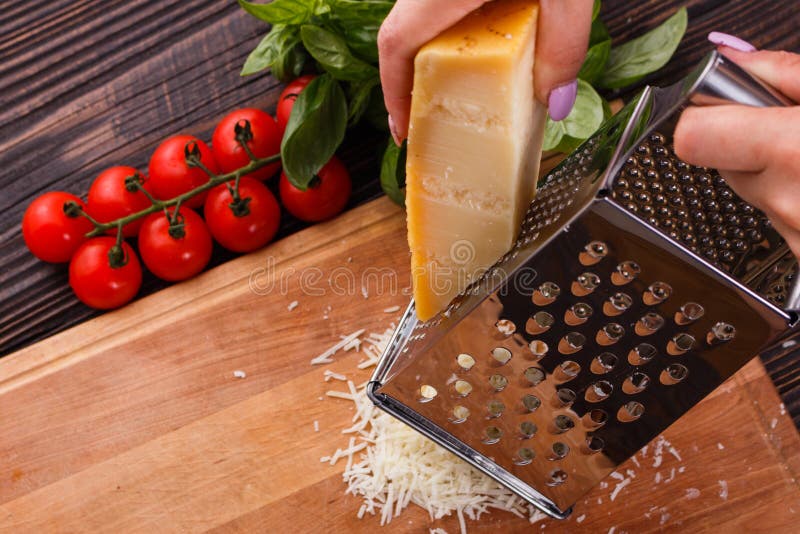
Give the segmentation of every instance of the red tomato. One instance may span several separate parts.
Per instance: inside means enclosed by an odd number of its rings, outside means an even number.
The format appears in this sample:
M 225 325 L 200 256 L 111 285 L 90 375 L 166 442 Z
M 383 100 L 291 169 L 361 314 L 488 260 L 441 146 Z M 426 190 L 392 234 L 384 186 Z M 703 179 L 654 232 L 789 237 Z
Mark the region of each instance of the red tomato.
M 280 220 L 280 208 L 272 192 L 262 183 L 252 178 L 241 177 L 239 187 L 239 195 L 242 200 L 248 199 L 245 214 L 237 215 L 231 205 L 233 198 L 226 184 L 222 184 L 211 190 L 205 202 L 204 213 L 208 227 L 214 239 L 227 249 L 236 252 L 249 252 L 260 248 L 272 240 L 278 229 Z M 234 180 L 229 183 L 233 186 Z
M 343 210 L 348 200 L 352 187 L 351 181 L 347 170 L 337 157 L 333 156 L 329 162 L 322 168 L 305 191 L 300 190 L 291 184 L 283 172 L 282 172 L 279 187 L 281 200 L 285 208 L 293 215 L 299 219 L 309 222 L 317 222 L 331 218 Z
M 142 272 L 140 263 L 133 249 L 124 241 L 122 245 L 125 261 L 124 265 L 112 268 L 109 253 L 116 241 L 115 237 L 95 237 L 87 241 L 77 250 L 70 263 L 69 270 L 69 283 L 77 297 L 88 306 L 100 309 L 110 309 L 119 307 L 133 299 L 139 290 L 142 282 Z
M 191 278 L 203 270 L 210 260 L 212 251 L 212 240 L 208 230 L 201 217 L 191 209 L 181 207 L 179 214 L 183 219 L 183 235 L 176 237 L 170 236 L 170 222 L 163 212 L 152 214 L 145 218 L 138 237 L 139 250 L 143 261 L 149 270 L 159 278 L 169 281 L 177 281 Z M 170 217 L 175 209 L 170 208 Z
M 256 157 L 261 158 L 279 154 L 281 150 L 282 131 L 278 126 L 274 118 L 262 110 L 251 108 L 243 108 L 232 112 L 223 118 L 217 126 L 212 137 L 212 147 L 214 155 L 222 172 L 226 173 L 234 171 L 248 164 L 251 159 L 236 139 L 235 126 L 240 123 L 243 125 L 245 120 L 250 122 L 252 138 L 247 144 L 250 149 Z M 280 167 L 279 161 L 261 168 L 247 175 L 255 179 L 266 180 L 276 173 Z
M 201 162 L 213 173 L 219 173 L 219 167 L 210 148 L 205 143 L 193 136 L 183 134 L 173 136 L 162 142 L 153 154 L 149 163 L 149 190 L 157 199 L 168 200 L 206 183 L 209 179 L 208 175 L 199 167 L 189 167 L 186 163 L 184 150 L 187 143 L 195 142 L 200 151 Z M 182 203 L 188 207 L 201 207 L 207 193 L 204 192 Z
M 312 75 L 304 75 L 294 80 L 287 85 L 279 96 L 276 113 L 277 122 L 280 128 L 281 132 L 285 131 L 294 103 L 301 92 L 316 76 Z
M 65 192 L 48 192 L 38 197 L 29 205 L 24 214 L 22 222 L 22 231 L 25 242 L 30 251 L 40 260 L 57 263 L 69 261 L 75 252 L 86 239 L 85 234 L 91 231 L 94 227 L 90 221 L 82 216 L 70 216 L 65 213 L 64 208 L 66 203 L 73 202 L 85 209 L 84 203 L 77 197 Z
M 87 212 L 99 222 L 110 222 L 147 208 L 152 204 L 145 194 L 138 190 L 133 192 L 127 189 L 125 182 L 128 177 L 139 173 L 135 168 L 126 166 L 116 166 L 105 170 L 99 174 L 92 184 L 88 193 Z M 143 219 L 138 219 L 127 224 L 123 228 L 123 234 L 127 237 L 134 237 L 138 232 Z M 108 235 L 116 235 L 116 229 L 107 231 Z

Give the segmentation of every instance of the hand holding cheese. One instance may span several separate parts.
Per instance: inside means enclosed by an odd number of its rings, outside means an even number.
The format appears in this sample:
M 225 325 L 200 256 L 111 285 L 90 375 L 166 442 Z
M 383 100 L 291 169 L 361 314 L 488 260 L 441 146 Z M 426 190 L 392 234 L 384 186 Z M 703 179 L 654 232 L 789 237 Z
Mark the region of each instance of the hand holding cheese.
M 421 48 L 415 59 L 406 171 L 406 200 L 414 298 L 418 317 L 426 321 L 437 313 L 512 247 L 525 212 L 535 193 L 546 111 L 534 96 L 534 60 L 539 4 L 536 0 L 499 0 L 485 4 L 440 34 Z
M 407 136 L 414 71 L 413 60 L 418 50 L 426 43 L 488 1 L 486 0 L 398 0 L 384 22 L 379 33 L 380 71 L 386 106 L 390 116 L 390 129 L 398 142 Z M 536 97 L 541 103 L 549 102 L 554 119 L 562 120 L 571 107 L 575 96 L 573 85 L 586 53 L 592 12 L 593 0 L 540 0 L 541 9 L 536 46 L 535 85 Z

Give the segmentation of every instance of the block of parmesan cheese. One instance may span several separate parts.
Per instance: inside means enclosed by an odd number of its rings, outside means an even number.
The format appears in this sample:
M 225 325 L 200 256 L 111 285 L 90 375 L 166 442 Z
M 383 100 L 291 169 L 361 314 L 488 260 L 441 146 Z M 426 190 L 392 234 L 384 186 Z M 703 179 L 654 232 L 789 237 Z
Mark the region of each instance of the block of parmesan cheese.
M 496 0 L 486 4 L 425 45 L 416 56 L 407 155 L 407 200 L 408 238 L 411 251 L 413 291 L 418 318 L 425 321 L 443 310 L 451 300 L 503 256 L 513 246 L 523 217 L 535 193 L 546 111 L 533 97 L 533 67 L 538 9 L 538 2 L 533 0 Z

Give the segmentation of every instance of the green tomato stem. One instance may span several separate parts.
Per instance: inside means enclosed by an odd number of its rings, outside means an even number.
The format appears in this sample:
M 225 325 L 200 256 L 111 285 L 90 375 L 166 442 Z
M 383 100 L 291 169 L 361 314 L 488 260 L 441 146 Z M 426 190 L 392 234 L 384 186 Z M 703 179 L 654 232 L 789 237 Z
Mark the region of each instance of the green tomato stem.
M 116 220 L 105 223 L 98 223 L 81 209 L 81 214 L 93 223 L 94 229 L 86 234 L 86 237 L 95 237 L 101 235 L 110 229 L 120 227 L 151 214 L 185 201 L 220 184 L 236 178 L 241 175 L 252 172 L 269 164 L 280 160 L 280 153 L 267 157 L 253 160 L 245 166 L 232 172 L 220 175 L 215 175 L 201 165 L 200 167 L 209 175 L 209 180 L 204 184 L 171 199 L 162 201 L 149 196 L 152 202 L 151 206 L 138 212 L 126 216 Z

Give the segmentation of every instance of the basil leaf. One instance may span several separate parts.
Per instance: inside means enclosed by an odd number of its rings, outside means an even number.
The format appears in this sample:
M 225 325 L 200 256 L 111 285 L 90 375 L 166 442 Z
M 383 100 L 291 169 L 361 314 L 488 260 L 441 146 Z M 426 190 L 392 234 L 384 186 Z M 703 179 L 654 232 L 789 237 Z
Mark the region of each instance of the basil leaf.
M 380 174 L 380 182 L 383 190 L 389 198 L 397 204 L 401 206 L 405 206 L 405 193 L 404 189 L 406 176 L 405 172 L 406 156 L 406 145 L 405 141 L 399 148 L 390 137 L 383 156 Z
M 592 46 L 606 40 L 611 39 L 610 34 L 605 24 L 600 19 L 594 20 L 591 25 L 589 46 Z
M 285 173 L 290 182 L 301 190 L 305 190 L 312 179 L 322 166 L 329 161 L 344 138 L 347 119 L 347 104 L 344 93 L 338 82 L 327 73 L 315 78 L 299 95 L 292 109 L 281 146 L 282 165 Z
M 352 81 L 364 80 L 378 76 L 377 68 L 353 56 L 348 47 L 344 38 L 332 32 L 318 26 L 310 25 L 303 25 L 300 31 L 301 38 L 308 53 L 328 72 L 335 78 L 339 80 Z
M 380 83 L 380 78 L 374 78 L 369 80 L 358 82 L 353 82 L 350 86 L 350 100 L 348 108 L 348 125 L 352 126 L 359 122 L 365 113 L 370 102 L 373 88 Z
M 688 21 L 686 7 L 679 10 L 658 27 L 639 37 L 612 49 L 610 55 L 606 71 L 599 81 L 599 85 L 604 88 L 614 89 L 630 85 L 665 65 L 669 60 L 677 48 L 685 32 Z
M 278 61 L 284 62 L 286 57 L 296 45 L 300 43 L 300 36 L 295 28 L 288 27 L 281 25 L 275 25 L 250 54 L 245 62 L 241 74 L 243 76 L 250 75 L 265 69 L 270 68 Z
M 388 14 L 394 6 L 394 2 L 386 1 L 371 1 L 367 2 L 359 0 L 331 0 L 331 16 L 340 21 L 346 27 L 379 27 Z
M 575 105 L 570 113 L 563 121 L 555 122 L 548 118 L 546 125 L 543 150 L 558 150 L 561 142 L 567 142 L 571 147 L 572 143 L 569 138 L 577 140 L 578 144 L 592 135 L 601 125 L 604 119 L 604 111 L 602 99 L 588 82 L 579 79 Z
M 578 74 L 578 77 L 590 83 L 594 83 L 603 73 L 608 60 L 611 48 L 611 39 L 600 42 L 590 47 L 583 64 Z
M 314 11 L 315 0 L 275 0 L 266 4 L 256 4 L 242 0 L 238 0 L 239 5 L 248 13 L 257 18 L 272 24 L 296 25 L 304 23 L 310 19 Z
M 373 88 L 369 103 L 365 111 L 364 118 L 368 121 L 371 126 L 380 131 L 389 133 L 388 122 L 388 113 L 385 107 L 382 86 L 378 85 Z
M 592 22 L 594 22 L 597 18 L 599 14 L 601 7 L 601 0 L 594 0 L 592 15 Z
M 379 27 L 357 27 L 353 28 L 348 28 L 344 29 L 344 36 L 349 47 L 355 56 L 368 62 L 374 64 L 378 64 L 378 59 L 377 36 Z
M 283 51 L 272 65 L 271 72 L 273 76 L 283 82 L 287 82 L 299 76 L 303 69 L 307 55 L 299 44 Z

